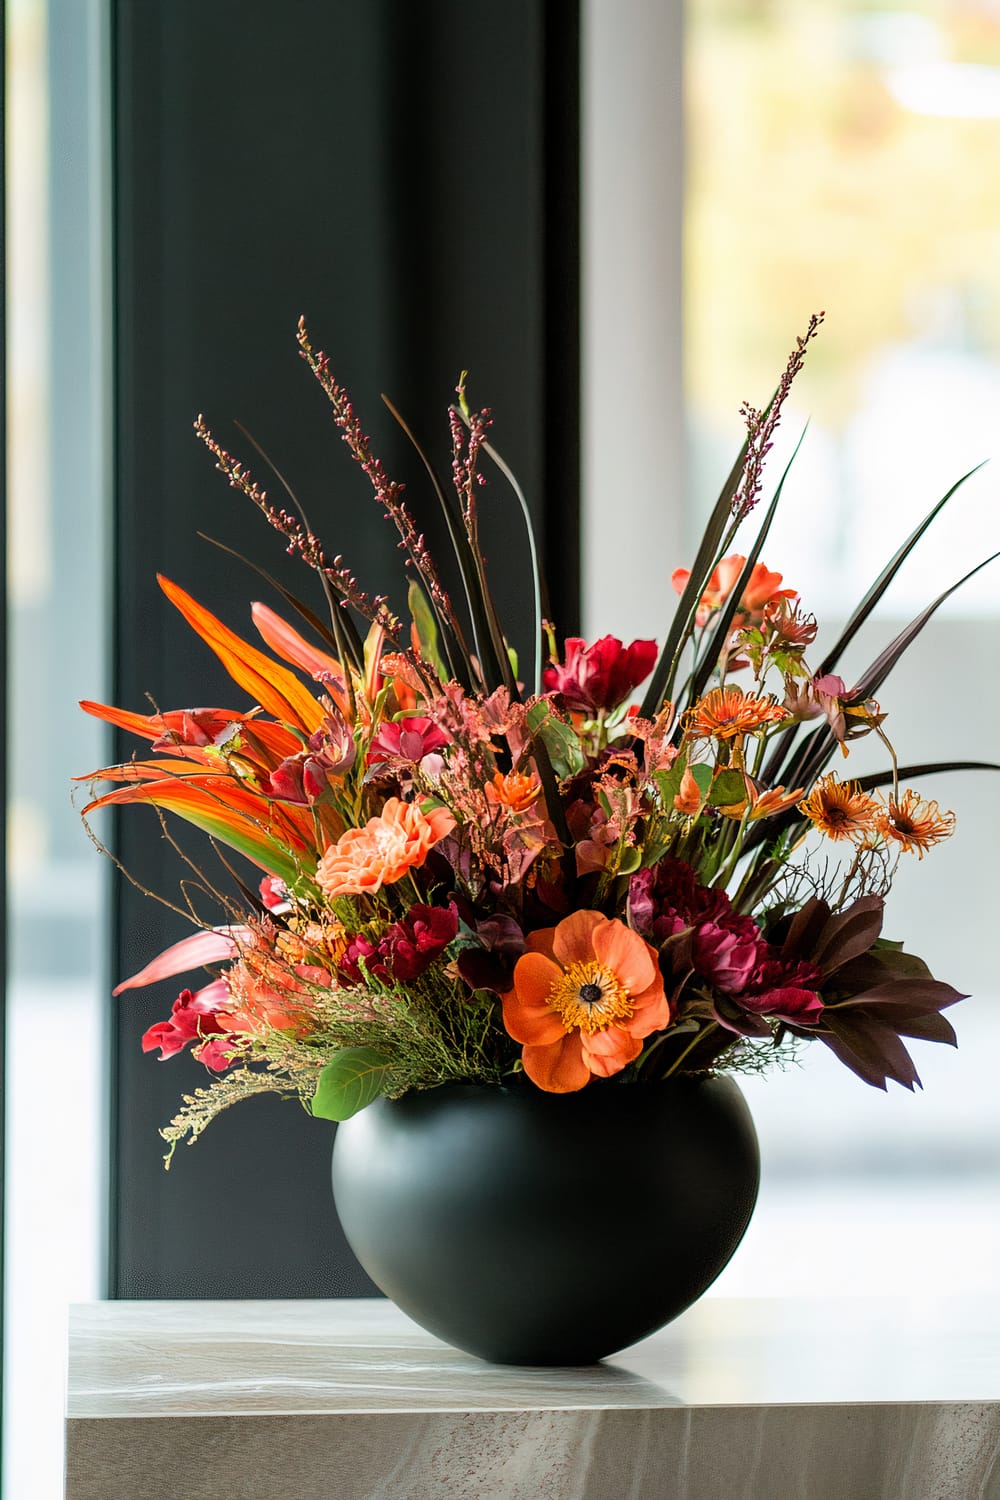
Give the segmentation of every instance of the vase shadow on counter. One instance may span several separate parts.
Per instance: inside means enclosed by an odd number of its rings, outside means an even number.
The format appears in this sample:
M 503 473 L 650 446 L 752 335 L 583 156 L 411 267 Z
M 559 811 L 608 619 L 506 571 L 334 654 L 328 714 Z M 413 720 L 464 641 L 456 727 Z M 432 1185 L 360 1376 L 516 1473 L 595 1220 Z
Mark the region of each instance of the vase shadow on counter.
M 377 1102 L 338 1127 L 333 1158 L 333 1186 L 338 1215 L 351 1248 L 374 1282 L 414 1321 L 449 1344 L 495 1364 L 554 1367 L 590 1365 L 654 1333 L 696 1301 L 727 1265 L 748 1226 L 759 1186 L 759 1153 L 751 1115 L 737 1084 L 725 1077 L 682 1076 L 648 1084 L 619 1079 L 593 1083 L 575 1095 L 546 1094 L 525 1081 L 506 1087 L 459 1083 Z

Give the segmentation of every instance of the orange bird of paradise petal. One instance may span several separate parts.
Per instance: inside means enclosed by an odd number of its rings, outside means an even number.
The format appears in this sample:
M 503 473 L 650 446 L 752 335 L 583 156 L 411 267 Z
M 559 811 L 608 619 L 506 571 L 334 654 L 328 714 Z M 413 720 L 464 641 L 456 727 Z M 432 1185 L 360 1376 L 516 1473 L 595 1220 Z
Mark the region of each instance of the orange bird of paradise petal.
M 102 807 L 144 802 L 171 812 L 244 855 L 268 872 L 288 882 L 299 881 L 305 869 L 312 875 L 316 857 L 313 852 L 312 818 L 290 806 L 279 806 L 231 784 L 226 778 L 208 776 L 133 783 L 110 792 L 91 802 L 83 811 L 84 817 Z
M 216 655 L 234 681 L 254 698 L 268 714 L 310 735 L 319 728 L 324 717 L 321 705 L 293 674 L 245 642 L 182 589 L 159 574 L 158 581 L 163 592 Z
M 89 700 L 81 700 L 79 706 L 90 715 L 142 738 L 157 740 L 168 738 L 178 723 L 189 718 L 196 718 L 199 726 L 210 740 L 230 726 L 252 720 L 253 716 L 230 710 L 214 709 L 180 710 L 148 715 L 137 713 Z M 172 746 L 179 754 L 189 744 L 194 748 L 198 748 L 178 734 L 179 743 Z

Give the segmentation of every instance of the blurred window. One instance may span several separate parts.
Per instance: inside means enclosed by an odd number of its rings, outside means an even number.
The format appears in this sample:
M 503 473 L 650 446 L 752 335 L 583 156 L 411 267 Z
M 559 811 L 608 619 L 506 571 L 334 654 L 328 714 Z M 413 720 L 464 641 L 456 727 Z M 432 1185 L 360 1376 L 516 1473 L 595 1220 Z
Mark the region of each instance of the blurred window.
M 67 1303 L 103 1294 L 107 1014 L 105 870 L 84 836 L 70 797 L 70 776 L 104 763 L 104 736 L 75 706 L 80 697 L 100 697 L 105 679 L 105 614 L 110 578 L 106 514 L 108 320 L 105 207 L 107 147 L 103 0 L 6 0 L 7 432 L 10 765 L 8 819 L 9 965 L 7 1000 L 6 1318 L 3 1493 L 53 1500 L 62 1493 L 62 1420 Z
M 810 427 L 763 556 L 818 616 L 826 638 L 924 514 L 964 472 L 1000 453 L 1000 12 L 984 0 L 924 0 L 894 8 L 847 0 L 688 0 L 686 49 L 685 358 L 691 485 L 689 547 L 741 440 L 739 403 L 767 401 L 793 341 L 814 310 L 827 311 L 769 464 L 773 484 L 808 418 Z M 1000 897 L 996 848 L 1000 826 L 1000 784 L 990 772 L 924 778 L 917 789 L 958 813 L 958 834 L 919 863 L 904 859 L 888 905 L 885 930 L 972 998 L 951 1012 L 960 1050 L 913 1044 L 926 1094 L 871 1090 L 816 1045 L 800 1070 L 745 1082 L 762 1139 L 765 1179 L 761 1205 L 742 1251 L 716 1288 L 730 1293 L 806 1291 L 919 1292 L 945 1236 L 977 1251 L 962 1267 L 962 1290 L 992 1291 L 1000 1250 L 1000 1099 L 991 1066 L 1000 1046 L 1000 1014 L 990 917 Z M 955 759 L 1000 760 L 1000 704 L 993 688 L 1000 631 L 1000 564 L 993 564 L 944 605 L 879 694 L 900 763 Z M 1000 545 L 997 470 L 991 464 L 966 483 L 921 543 L 848 656 L 844 676 L 859 672 L 913 615 Z M 886 752 L 865 740 L 840 774 L 884 765 Z

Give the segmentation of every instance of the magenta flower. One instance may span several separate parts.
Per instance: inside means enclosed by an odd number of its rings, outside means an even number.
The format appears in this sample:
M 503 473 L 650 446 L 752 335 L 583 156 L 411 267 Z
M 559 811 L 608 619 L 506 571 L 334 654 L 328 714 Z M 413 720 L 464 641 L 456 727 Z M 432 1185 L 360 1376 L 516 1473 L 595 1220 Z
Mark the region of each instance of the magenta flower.
M 219 1022 L 219 1013 L 231 1004 L 228 986 L 224 980 L 216 980 L 197 992 L 184 989 L 174 1002 L 170 1017 L 148 1029 L 142 1039 L 143 1051 L 160 1050 L 160 1061 L 181 1051 L 190 1043 L 196 1044 L 209 1037 L 225 1035 L 227 1028 Z M 210 1061 L 203 1056 L 203 1060 L 216 1071 L 220 1071 L 229 1065 L 228 1060 Z
M 351 769 L 356 755 L 356 747 L 349 727 L 337 711 L 330 711 L 322 724 L 309 738 L 309 749 L 282 761 L 270 775 L 265 790 L 268 795 L 303 806 L 314 804 L 330 789 L 331 778 L 338 779 Z
M 696 971 L 717 989 L 725 993 L 738 994 L 745 989 L 755 968 L 759 965 L 764 942 L 751 919 L 734 918 L 734 926 L 727 929 L 714 922 L 707 922 L 695 927 L 692 943 L 693 955 Z
M 371 743 L 367 757 L 368 764 L 372 764 L 392 759 L 401 759 L 415 763 L 449 743 L 448 735 L 428 717 L 414 716 L 383 723 Z
M 289 898 L 288 888 L 284 880 L 274 876 L 266 876 L 261 879 L 259 886 L 260 897 L 263 904 L 269 911 L 274 911 L 287 906 Z
M 626 648 L 619 639 L 608 635 L 590 645 L 580 638 L 567 638 L 565 642 L 565 659 L 563 665 L 553 664 L 544 669 L 543 680 L 545 691 L 559 694 L 568 709 L 593 716 L 602 711 L 610 711 L 620 706 L 653 669 L 657 655 L 657 644 L 651 640 L 636 640 Z

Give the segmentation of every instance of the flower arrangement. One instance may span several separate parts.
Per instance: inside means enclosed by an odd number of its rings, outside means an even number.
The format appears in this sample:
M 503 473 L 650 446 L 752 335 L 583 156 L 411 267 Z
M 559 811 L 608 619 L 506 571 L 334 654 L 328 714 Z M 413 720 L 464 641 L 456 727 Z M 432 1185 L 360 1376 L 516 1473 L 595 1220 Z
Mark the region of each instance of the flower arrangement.
M 982 763 L 898 766 L 877 695 L 893 666 L 949 591 L 927 607 L 850 686 L 837 672 L 842 654 L 952 490 L 890 559 L 820 662 L 809 660 L 818 624 L 760 556 L 785 480 L 759 515 L 764 457 L 821 315 L 810 320 L 766 409 L 743 408 L 747 439 L 712 513 L 692 568 L 673 572 L 677 606 L 663 642 L 562 639 L 542 614 L 542 586 L 533 560 L 534 661 L 522 676 L 496 613 L 479 544 L 478 510 L 486 460 L 510 483 L 533 542 L 525 499 L 489 440 L 490 412 L 470 409 L 462 377 L 450 415 L 453 497 L 420 452 L 448 528 L 464 599 L 455 606 L 401 491 L 374 455 L 352 404 L 300 323 L 299 351 L 328 396 L 337 427 L 399 533 L 411 572 L 406 625 L 383 595 L 368 596 L 339 556 L 329 557 L 298 506 L 280 508 L 198 419 L 196 429 L 231 484 L 244 493 L 320 580 L 329 619 L 280 588 L 296 624 L 260 602 L 250 612 L 268 653 L 242 639 L 172 581 L 160 587 L 224 665 L 248 705 L 139 714 L 86 701 L 83 709 L 150 742 L 150 754 L 81 778 L 115 783 L 85 809 L 145 802 L 209 833 L 231 880 L 220 923 L 181 939 L 115 992 L 205 968 L 209 981 L 183 991 L 142 1044 L 165 1059 L 189 1047 L 212 1075 L 162 1133 L 172 1149 L 236 1100 L 265 1090 L 298 1097 L 313 1115 L 341 1121 L 376 1098 L 466 1079 L 572 1093 L 602 1080 L 651 1082 L 682 1072 L 759 1069 L 808 1040 L 820 1041 L 869 1085 L 919 1082 L 903 1038 L 954 1043 L 943 1009 L 963 997 L 882 932 L 883 900 L 900 857 L 923 855 L 952 831 L 955 819 L 906 783 L 930 772 Z M 851 780 L 829 767 L 869 733 L 885 743 L 887 770 Z M 249 881 L 219 846 L 245 857 L 259 872 Z

